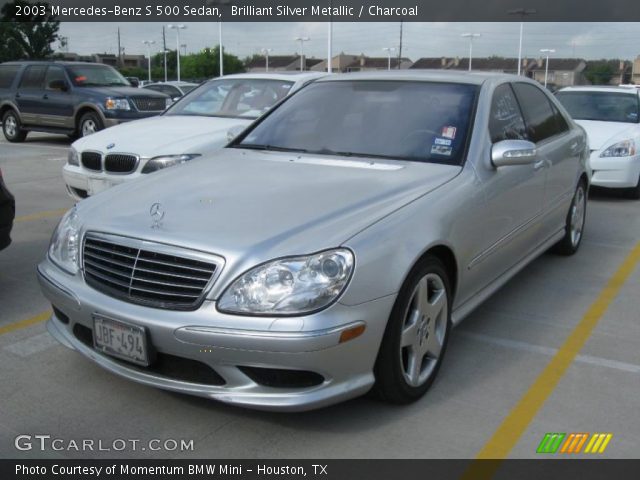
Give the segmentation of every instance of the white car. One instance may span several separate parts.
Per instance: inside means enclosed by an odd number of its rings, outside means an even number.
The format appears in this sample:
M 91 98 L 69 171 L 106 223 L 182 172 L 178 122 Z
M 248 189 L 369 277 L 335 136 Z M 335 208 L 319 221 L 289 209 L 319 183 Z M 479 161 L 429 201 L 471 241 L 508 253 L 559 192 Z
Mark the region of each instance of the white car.
M 626 86 L 614 87 L 581 86 L 564 88 L 556 94 L 557 98 L 572 116 L 587 132 L 591 151 L 590 164 L 592 171 L 592 185 L 610 188 L 618 188 L 627 189 L 632 198 L 640 199 L 640 90 Z
M 284 73 L 243 74 L 231 75 L 209 81 L 190 92 L 159 116 L 116 126 L 80 139 L 71 145 L 67 163 L 63 168 L 63 177 L 69 193 L 74 199 L 79 200 L 103 191 L 113 186 L 173 165 L 179 164 L 221 148 L 255 120 L 288 95 L 325 74 L 316 72 Z

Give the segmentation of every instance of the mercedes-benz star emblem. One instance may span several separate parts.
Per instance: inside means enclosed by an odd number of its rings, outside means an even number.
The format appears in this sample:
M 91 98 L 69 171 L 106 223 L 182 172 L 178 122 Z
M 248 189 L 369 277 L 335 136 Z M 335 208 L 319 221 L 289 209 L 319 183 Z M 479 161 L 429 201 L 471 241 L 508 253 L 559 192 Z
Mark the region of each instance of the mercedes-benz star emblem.
M 152 205 L 150 209 L 150 214 L 153 221 L 151 228 L 160 228 L 162 224 L 161 223 L 165 215 L 165 212 L 161 204 L 162 203 L 157 202 Z
M 115 147 L 115 143 L 111 143 L 107 145 L 106 148 L 108 150 L 109 150 Z

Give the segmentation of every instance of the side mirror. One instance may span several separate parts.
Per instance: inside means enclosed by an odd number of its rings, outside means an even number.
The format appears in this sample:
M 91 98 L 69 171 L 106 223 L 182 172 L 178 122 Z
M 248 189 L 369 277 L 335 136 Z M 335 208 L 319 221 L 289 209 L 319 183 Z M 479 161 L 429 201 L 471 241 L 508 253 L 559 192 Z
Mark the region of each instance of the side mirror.
M 537 152 L 535 144 L 529 141 L 523 140 L 506 140 L 495 143 L 492 147 L 491 152 L 491 159 L 492 163 L 496 168 L 513 165 L 524 165 L 534 163 L 537 156 Z
M 54 80 L 50 82 L 49 81 L 48 88 L 51 90 L 57 90 L 65 92 L 68 90 L 68 86 L 66 82 L 63 80 Z
M 126 77 L 127 81 L 128 80 L 132 87 L 139 87 L 140 83 L 139 79 L 136 77 Z
M 232 127 L 227 131 L 227 141 L 230 142 L 246 129 L 246 127 L 242 125 L 236 125 Z

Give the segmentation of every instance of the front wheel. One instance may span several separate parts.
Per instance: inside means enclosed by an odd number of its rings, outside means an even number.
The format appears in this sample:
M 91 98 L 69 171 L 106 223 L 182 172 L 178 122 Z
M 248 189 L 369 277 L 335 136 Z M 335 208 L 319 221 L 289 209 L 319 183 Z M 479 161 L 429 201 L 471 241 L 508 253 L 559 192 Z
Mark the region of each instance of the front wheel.
M 582 239 L 586 216 L 587 198 L 587 193 L 586 186 L 584 181 L 580 181 L 574 195 L 566 220 L 565 235 L 553 248 L 554 253 L 567 256 L 573 255 L 579 248 Z
M 376 385 L 374 390 L 382 399 L 394 403 L 403 404 L 412 402 L 423 396 L 434 381 L 444 356 L 451 327 L 450 312 L 451 301 L 449 276 L 441 261 L 433 256 L 427 256 L 412 270 L 401 290 L 391 313 L 375 366 Z
M 97 114 L 93 112 L 83 114 L 79 122 L 79 126 L 78 130 L 80 137 L 84 137 L 91 134 L 103 129 L 104 128 L 101 120 Z
M 2 125 L 3 133 L 6 139 L 10 142 L 16 143 L 24 141 L 27 135 L 27 132 L 21 128 L 21 124 L 18 116 L 15 111 L 9 109 L 4 115 L 2 119 Z

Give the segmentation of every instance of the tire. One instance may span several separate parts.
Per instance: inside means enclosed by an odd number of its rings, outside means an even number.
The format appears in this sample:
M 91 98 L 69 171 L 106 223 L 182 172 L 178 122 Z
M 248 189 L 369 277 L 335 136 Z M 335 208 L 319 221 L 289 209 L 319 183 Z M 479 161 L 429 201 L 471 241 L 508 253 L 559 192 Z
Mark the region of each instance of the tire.
M 636 200 L 640 199 L 640 177 L 636 186 L 637 187 L 630 188 L 628 192 L 628 197 Z
M 21 126 L 20 120 L 17 114 L 14 110 L 9 110 L 2 116 L 2 127 L 3 133 L 6 139 L 10 142 L 16 143 L 24 141 L 27 135 L 27 131 L 23 130 Z
M 105 127 L 97 113 L 91 112 L 87 112 L 81 116 L 80 120 L 78 124 L 78 133 L 79 137 L 84 137 L 91 134 L 101 130 Z
M 413 268 L 401 289 L 392 310 L 385 332 L 374 369 L 376 380 L 374 391 L 380 398 L 391 403 L 402 404 L 410 403 L 422 397 L 427 391 L 436 377 L 445 353 L 451 328 L 451 295 L 449 276 L 442 262 L 434 256 L 428 255 Z
M 575 254 L 578 250 L 582 240 L 586 216 L 587 200 L 587 190 L 585 182 L 581 180 L 575 192 L 566 218 L 565 233 L 564 237 L 552 248 L 553 252 L 560 255 L 569 256 Z

